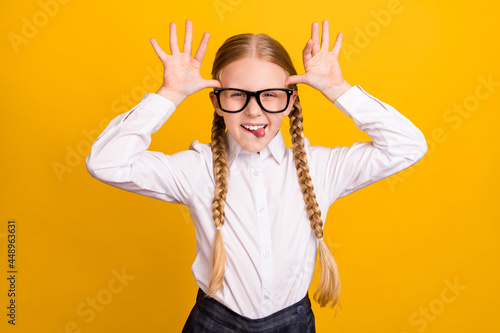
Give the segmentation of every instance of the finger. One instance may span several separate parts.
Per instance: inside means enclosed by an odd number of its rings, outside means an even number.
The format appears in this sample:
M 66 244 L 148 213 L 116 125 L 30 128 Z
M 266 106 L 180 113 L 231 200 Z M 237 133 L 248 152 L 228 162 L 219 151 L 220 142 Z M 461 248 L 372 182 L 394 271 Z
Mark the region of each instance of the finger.
M 341 34 L 340 32 L 337 36 L 334 46 L 332 50 L 333 54 L 334 54 L 338 57 L 341 47 L 343 36 L 342 32 Z
M 308 82 L 305 74 L 300 74 L 302 75 L 294 75 L 290 76 L 286 79 L 285 84 L 287 86 L 294 84 L 303 83 L 307 84 L 307 82 Z
M 305 47 L 303 51 L 303 58 L 304 66 L 306 66 L 307 62 L 312 58 L 313 40 L 311 39 L 310 38 L 307 42 Z
M 321 49 L 322 49 L 328 52 L 329 50 L 329 24 L 328 20 L 324 20 L 323 22 L 322 33 L 322 42 Z
M 314 56 L 320 51 L 319 36 L 319 25 L 317 22 L 313 22 L 311 30 L 311 38 L 313 41 L 312 56 Z
M 183 53 L 191 55 L 192 42 L 192 38 L 193 26 L 191 21 L 190 20 L 186 20 L 185 29 L 185 36 L 184 40 Z
M 155 52 L 160 59 L 164 58 L 166 55 L 166 54 L 161 48 L 155 38 L 151 38 L 150 41 L 153 47 Z
M 203 60 L 205 53 L 207 49 L 208 43 L 210 36 L 208 32 L 205 32 L 199 45 L 195 54 L 194 59 L 201 63 Z
M 176 30 L 176 26 L 174 22 L 170 23 L 170 47 L 171 53 L 172 55 L 180 53 L 178 46 Z

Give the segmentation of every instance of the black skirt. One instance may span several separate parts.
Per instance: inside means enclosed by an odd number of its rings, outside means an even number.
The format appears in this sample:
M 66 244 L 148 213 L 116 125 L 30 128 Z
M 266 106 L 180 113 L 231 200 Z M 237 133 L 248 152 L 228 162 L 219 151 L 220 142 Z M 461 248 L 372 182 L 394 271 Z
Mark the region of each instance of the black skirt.
M 196 302 L 184 326 L 182 333 L 286 333 L 315 333 L 315 318 L 311 308 L 311 304 L 308 292 L 303 299 L 292 305 L 263 318 L 257 319 L 251 319 L 240 315 L 219 302 L 213 298 L 207 297 L 200 287 L 197 295 Z

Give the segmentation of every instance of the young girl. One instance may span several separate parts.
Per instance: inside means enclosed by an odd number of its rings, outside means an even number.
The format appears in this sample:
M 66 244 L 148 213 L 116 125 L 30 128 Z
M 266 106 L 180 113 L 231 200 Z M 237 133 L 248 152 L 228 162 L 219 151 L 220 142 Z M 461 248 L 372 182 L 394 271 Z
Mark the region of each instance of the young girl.
M 214 61 L 211 80 L 200 77 L 200 68 L 210 36 L 205 32 L 195 55 L 191 58 L 192 24 L 187 20 L 183 51 L 179 51 L 175 24 L 170 24 L 170 45 L 171 55 L 167 55 L 152 37 L 151 44 L 164 66 L 164 82 L 156 93 L 149 93 L 131 110 L 115 118 L 95 141 L 87 160 L 87 168 L 92 176 L 112 186 L 169 202 L 184 204 L 188 207 L 194 223 L 197 245 L 197 252 L 192 271 L 199 289 L 195 304 L 182 332 L 315 332 L 315 323 L 308 292 L 312 280 L 319 247 L 321 270 L 320 284 L 313 298 L 322 306 L 330 304 L 335 307 L 339 301 L 340 281 L 336 263 L 323 237 L 324 214 L 335 200 L 411 166 L 425 154 L 427 148 L 424 136 L 411 122 L 392 107 L 371 96 L 358 86 L 351 86 L 343 78 L 338 61 L 342 35 L 338 35 L 333 48 L 330 52 L 328 20 L 323 22 L 321 44 L 318 23 L 313 23 L 311 35 L 303 51 L 305 74 L 297 75 L 288 53 L 277 41 L 266 35 L 242 34 L 231 37 L 219 48 Z M 356 143 L 350 147 L 330 148 L 310 145 L 303 134 L 301 107 L 297 91 L 297 83 L 307 84 L 318 90 L 354 122 L 359 129 L 367 132 L 373 141 Z M 215 109 L 211 145 L 194 141 L 189 150 L 170 155 L 148 150 L 152 134 L 163 125 L 185 98 L 204 88 L 214 88 L 209 97 Z M 279 128 L 284 115 L 289 117 L 293 149 L 287 148 Z

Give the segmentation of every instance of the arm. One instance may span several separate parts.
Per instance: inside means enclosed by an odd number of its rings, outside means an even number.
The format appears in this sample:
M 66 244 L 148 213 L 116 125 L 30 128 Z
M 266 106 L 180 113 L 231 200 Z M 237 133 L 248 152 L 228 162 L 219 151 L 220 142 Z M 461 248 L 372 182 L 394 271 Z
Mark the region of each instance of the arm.
M 141 101 L 131 110 L 114 118 L 93 144 L 91 151 L 87 158 L 87 169 L 92 176 L 110 185 L 130 191 L 171 202 L 184 203 L 188 200 L 192 186 L 200 176 L 200 167 L 203 157 L 199 151 L 192 150 L 177 153 L 169 156 L 159 152 L 147 151 L 151 141 L 151 134 L 157 131 L 186 97 L 195 92 L 206 87 L 217 87 L 221 84 L 215 80 L 205 80 L 200 76 L 199 71 L 208 41 L 208 34 L 204 35 L 194 58 L 190 57 L 192 34 L 192 28 L 191 21 L 186 21 L 186 33 L 183 53 L 179 52 L 174 24 L 169 25 L 171 29 L 170 44 L 172 52 L 171 57 L 162 51 L 155 40 L 151 39 L 154 48 L 164 67 L 164 82 L 156 94 L 147 93 Z
M 311 157 L 314 166 L 317 184 L 322 187 L 329 200 L 329 204 L 333 203 L 336 199 L 347 195 L 411 166 L 422 158 L 427 150 L 425 138 L 420 130 L 409 120 L 392 107 L 367 93 L 359 85 L 351 88 L 336 100 L 335 105 L 345 114 L 353 120 L 358 128 L 368 134 L 373 141 L 355 143 L 350 147 L 339 147 L 331 148 L 315 146 L 311 147 Z
M 86 160 L 87 169 L 91 176 L 109 185 L 129 191 L 170 202 L 185 203 L 190 195 L 192 177 L 187 176 L 194 171 L 186 168 L 190 160 L 194 163 L 200 163 L 201 156 L 193 151 L 184 152 L 170 156 L 162 153 L 147 150 L 151 142 L 151 135 L 158 130 L 174 111 L 175 107 L 172 102 L 157 94 L 147 93 L 141 101 L 131 110 L 116 117 L 111 122 L 93 144 L 91 151 Z
M 356 143 L 351 147 L 328 148 L 324 147 L 312 147 L 311 151 L 316 177 L 315 181 L 328 195 L 330 203 L 341 197 L 400 171 L 419 161 L 428 149 L 423 134 L 406 118 L 389 105 L 368 94 L 358 86 L 353 87 L 344 80 L 338 60 L 342 39 L 342 34 L 338 34 L 335 44 L 331 52 L 329 52 L 329 40 L 328 21 L 324 21 L 321 48 L 319 42 L 319 25 L 315 22 L 312 26 L 311 39 L 307 42 L 303 55 L 305 74 L 289 77 L 287 84 L 296 83 L 305 83 L 319 90 L 329 100 L 354 121 L 357 127 L 368 134 L 373 142 Z

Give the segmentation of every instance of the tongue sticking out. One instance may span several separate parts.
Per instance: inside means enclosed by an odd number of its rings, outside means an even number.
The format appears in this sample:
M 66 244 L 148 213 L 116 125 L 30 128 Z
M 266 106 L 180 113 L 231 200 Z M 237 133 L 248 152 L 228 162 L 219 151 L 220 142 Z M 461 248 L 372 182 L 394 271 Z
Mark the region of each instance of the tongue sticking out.
M 255 130 L 250 130 L 255 136 L 260 138 L 261 137 L 265 136 L 265 129 L 263 128 L 259 128 Z

